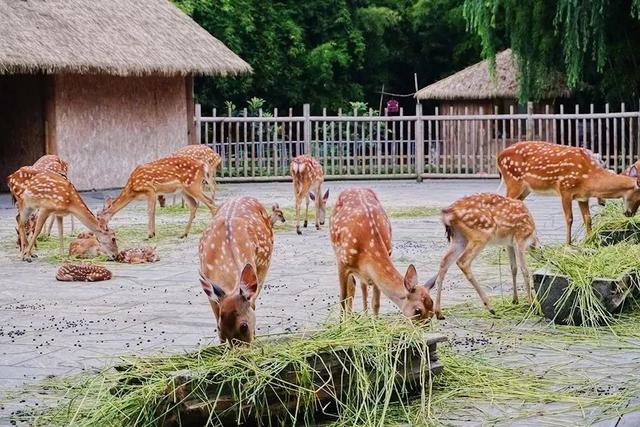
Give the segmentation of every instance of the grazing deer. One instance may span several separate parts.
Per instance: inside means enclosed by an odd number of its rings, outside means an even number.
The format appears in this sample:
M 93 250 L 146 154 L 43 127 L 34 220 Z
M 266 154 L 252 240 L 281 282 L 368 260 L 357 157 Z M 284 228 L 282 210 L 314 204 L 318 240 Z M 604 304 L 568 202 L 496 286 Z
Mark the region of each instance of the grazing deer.
M 105 207 L 97 216 L 107 223 L 119 211 L 129 204 L 133 199 L 146 198 L 148 203 L 148 237 L 152 239 L 155 235 L 155 218 L 156 198 L 158 194 L 170 194 L 181 190 L 190 208 L 190 215 L 184 232 L 180 238 L 185 238 L 189 232 L 197 211 L 198 201 L 204 202 L 213 214 L 214 210 L 213 200 L 203 193 L 203 179 L 207 172 L 207 165 L 197 160 L 184 157 L 166 157 L 136 167 L 130 175 L 125 186 L 119 195 L 114 199 L 108 198 L 105 202 Z
M 19 228 L 23 260 L 31 262 L 34 244 L 48 216 L 53 214 L 61 217 L 68 214 L 74 215 L 88 228 L 94 233 L 103 251 L 113 258 L 118 253 L 115 235 L 104 223 L 100 222 L 88 208 L 71 182 L 59 174 L 46 171 L 37 171 L 30 167 L 23 167 L 9 176 L 8 185 L 15 200 L 20 214 Z M 32 212 L 38 208 L 38 215 L 34 231 L 30 241 L 27 246 L 25 231 L 26 223 Z M 62 234 L 60 235 L 60 244 L 63 248 Z
M 306 204 L 304 226 L 306 229 L 308 222 L 308 211 L 310 198 L 315 202 L 316 208 L 316 217 L 315 221 L 316 229 L 320 229 L 320 225 L 324 225 L 326 202 L 329 196 L 329 190 L 322 196 L 321 187 L 324 180 L 324 175 L 322 167 L 318 161 L 309 155 L 300 155 L 291 160 L 290 172 L 293 182 L 295 199 L 296 217 L 296 228 L 297 234 L 301 235 L 300 224 L 300 208 L 303 198 L 306 198 Z
M 286 222 L 286 220 L 282 210 L 280 209 L 278 204 L 274 204 L 272 207 L 272 213 L 270 217 L 272 226 L 279 222 L 284 223 Z
M 471 270 L 471 263 L 487 245 L 506 245 L 511 268 L 513 291 L 513 303 L 518 304 L 516 277 L 519 264 L 525 284 L 528 302 L 532 302 L 529 271 L 526 260 L 526 250 L 536 242 L 535 224 L 532 216 L 522 201 L 508 198 L 492 193 L 480 193 L 460 198 L 441 212 L 447 238 L 450 244 L 441 261 L 437 275 L 428 281 L 425 286 L 430 287 L 437 284 L 437 291 L 435 303 L 435 313 L 438 319 L 443 319 L 441 308 L 441 294 L 443 280 L 451 264 L 455 262 L 478 293 L 485 307 L 493 314 L 495 313 L 487 296 L 477 281 Z
M 433 303 L 427 288 L 418 285 L 416 268 L 411 264 L 403 277 L 393 265 L 391 258 L 392 247 L 390 222 L 376 195 L 372 190 L 364 188 L 352 188 L 342 192 L 339 196 L 331 216 L 330 227 L 330 236 L 337 260 L 340 289 L 340 299 L 343 313 L 351 311 L 355 292 L 355 276 L 359 276 L 363 298 L 363 305 L 365 312 L 368 307 L 368 285 L 372 286 L 372 306 L 375 316 L 379 313 L 381 291 L 402 310 L 405 316 L 414 320 L 423 320 L 431 318 L 433 314 Z
M 561 197 L 566 224 L 566 243 L 571 244 L 573 216 L 572 211 L 572 201 L 577 199 L 587 232 L 591 233 L 591 218 L 589 210 L 589 198 L 595 197 L 600 199 L 623 198 L 626 216 L 634 216 L 640 204 L 640 189 L 636 179 L 638 174 L 635 166 L 630 167 L 629 176 L 615 174 L 602 167 L 586 149 L 575 147 L 568 147 L 546 142 L 527 141 L 514 144 L 501 152 L 498 156 L 498 167 L 505 183 L 508 197 L 524 200 L 530 192 L 553 193 Z
M 208 298 L 217 322 L 220 340 L 223 342 L 236 340 L 249 343 L 253 340 L 255 333 L 255 304 L 269 268 L 273 247 L 273 238 L 272 219 L 264 208 L 254 197 L 239 197 L 227 201 L 222 205 L 201 237 L 199 246 L 200 268 L 200 280 L 202 287 Z

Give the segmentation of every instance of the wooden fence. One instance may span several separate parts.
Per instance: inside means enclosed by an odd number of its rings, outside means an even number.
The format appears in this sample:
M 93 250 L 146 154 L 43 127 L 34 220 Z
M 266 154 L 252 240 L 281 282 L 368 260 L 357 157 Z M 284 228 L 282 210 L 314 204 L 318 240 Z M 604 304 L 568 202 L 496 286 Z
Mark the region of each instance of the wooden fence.
M 290 158 L 306 153 L 317 157 L 323 165 L 327 179 L 459 177 L 498 177 L 495 156 L 506 147 L 521 140 L 539 140 L 587 148 L 600 155 L 606 167 L 618 171 L 625 169 L 640 157 L 640 111 L 626 112 L 623 103 L 619 112 L 610 112 L 608 104 L 603 112 L 581 112 L 577 106 L 573 113 L 566 113 L 562 105 L 556 114 L 547 106 L 545 113 L 534 113 L 530 103 L 526 113 L 499 114 L 495 111 L 489 114 L 463 115 L 444 114 L 436 109 L 434 115 L 423 115 L 419 104 L 414 115 L 391 115 L 379 116 L 370 111 L 366 115 L 348 114 L 311 116 L 309 105 L 305 103 L 302 116 L 294 116 L 290 109 L 287 116 L 279 116 L 277 109 L 268 115 L 259 111 L 256 117 L 240 116 L 217 116 L 214 109 L 212 116 L 202 116 L 200 105 L 196 105 L 196 138 L 219 153 L 223 159 L 219 172 L 220 181 L 288 179 Z

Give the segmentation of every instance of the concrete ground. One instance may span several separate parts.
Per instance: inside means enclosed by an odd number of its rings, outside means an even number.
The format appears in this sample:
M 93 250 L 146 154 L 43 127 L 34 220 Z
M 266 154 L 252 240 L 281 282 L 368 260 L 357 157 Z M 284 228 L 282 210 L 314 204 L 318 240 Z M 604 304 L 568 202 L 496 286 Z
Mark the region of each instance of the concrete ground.
M 92 283 L 57 282 L 54 276 L 59 263 L 42 256 L 31 263 L 21 262 L 14 241 L 15 210 L 11 205 L 8 194 L 0 197 L 0 389 L 6 391 L 50 376 L 69 375 L 117 361 L 118 356 L 129 354 L 153 354 L 189 350 L 216 342 L 215 323 L 208 303 L 198 282 L 197 233 L 183 240 L 177 234 L 138 244 L 157 244 L 161 260 L 157 263 L 134 265 L 108 263 L 115 276 L 111 281 Z M 277 232 L 271 268 L 258 302 L 257 317 L 258 334 L 294 331 L 323 321 L 337 312 L 338 294 L 336 266 L 326 224 L 319 232 L 311 225 L 300 237 L 293 231 Z M 498 180 L 431 180 L 420 183 L 405 181 L 331 182 L 325 185 L 331 192 L 329 204 L 333 203 L 341 190 L 353 186 L 366 186 L 374 189 L 387 209 L 445 206 L 462 195 L 482 191 L 497 191 Z M 392 218 L 394 253 L 397 266 L 403 272 L 409 263 L 415 263 L 421 282 L 434 275 L 446 242 L 438 215 L 420 218 Z M 553 197 L 533 196 L 526 201 L 536 220 L 541 243 L 559 242 L 564 238 L 564 222 L 559 200 Z M 221 184 L 217 204 L 232 196 L 249 195 L 256 197 L 268 206 L 277 201 L 281 207 L 293 207 L 291 183 Z M 481 283 L 492 295 L 511 292 L 508 271 L 479 258 L 474 269 Z M 468 300 L 480 305 L 477 295 L 455 267 L 450 270 L 444 289 L 444 307 Z M 146 202 L 136 202 L 114 217 L 111 224 L 115 229 L 134 226 L 146 231 Z M 89 192 L 83 195 L 91 209 L 98 209 L 107 193 L 115 192 Z M 185 224 L 186 213 L 159 215 L 159 223 Z M 14 405 L 4 405 L 0 411 L 0 424 L 6 423 Z M 197 219 L 201 228 L 208 219 L 207 212 L 199 211 Z M 383 298 L 383 312 L 399 311 Z M 576 207 L 574 230 L 582 226 Z

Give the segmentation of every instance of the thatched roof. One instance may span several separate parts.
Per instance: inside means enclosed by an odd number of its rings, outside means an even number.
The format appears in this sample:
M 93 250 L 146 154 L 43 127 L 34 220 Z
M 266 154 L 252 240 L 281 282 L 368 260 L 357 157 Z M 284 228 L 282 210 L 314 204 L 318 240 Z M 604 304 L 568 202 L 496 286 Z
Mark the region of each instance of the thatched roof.
M 470 66 L 444 79 L 423 88 L 415 94 L 415 98 L 423 100 L 431 99 L 436 100 L 476 100 L 501 98 L 514 99 L 518 97 L 517 67 L 511 48 L 496 54 L 496 63 L 495 74 L 492 79 L 489 70 L 489 62 L 485 60 Z M 570 96 L 570 91 L 558 81 L 548 92 L 546 98 L 565 97 Z
M 222 75 L 250 72 L 252 68 L 222 43 L 202 28 L 167 0 L 0 0 L 0 74 L 45 72 L 50 73 L 89 73 L 119 75 L 148 75 L 152 74 L 171 75 L 202 74 Z

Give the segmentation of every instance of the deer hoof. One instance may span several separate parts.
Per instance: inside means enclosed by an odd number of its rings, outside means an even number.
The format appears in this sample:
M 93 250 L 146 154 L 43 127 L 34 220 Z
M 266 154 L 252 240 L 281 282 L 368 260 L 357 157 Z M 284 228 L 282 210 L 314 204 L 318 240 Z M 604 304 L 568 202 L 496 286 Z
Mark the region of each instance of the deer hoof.
M 437 313 L 436 316 L 437 319 L 440 320 L 445 320 L 445 316 L 441 313 Z
M 32 258 L 29 256 L 24 256 L 23 255 L 22 260 L 27 262 L 30 263 L 32 262 Z
M 186 238 L 188 236 L 186 235 L 188 234 L 184 233 L 179 237 L 182 239 Z
M 517 298 L 513 298 L 515 299 L 512 299 L 512 304 L 517 305 L 519 304 L 519 300 Z
M 307 228 L 308 222 L 306 219 L 303 224 L 303 227 L 306 228 Z
M 296 229 L 296 231 L 298 235 L 302 235 L 302 232 L 299 227 Z

